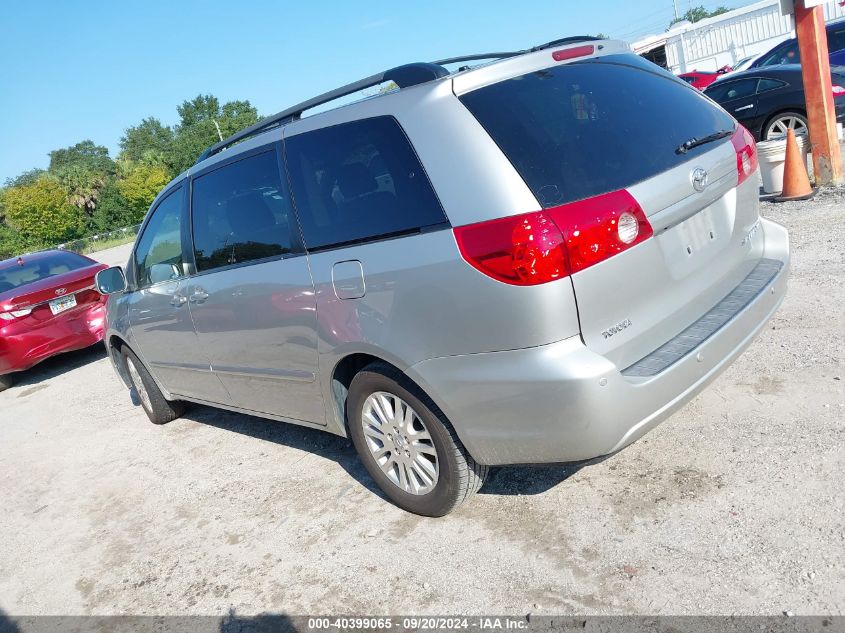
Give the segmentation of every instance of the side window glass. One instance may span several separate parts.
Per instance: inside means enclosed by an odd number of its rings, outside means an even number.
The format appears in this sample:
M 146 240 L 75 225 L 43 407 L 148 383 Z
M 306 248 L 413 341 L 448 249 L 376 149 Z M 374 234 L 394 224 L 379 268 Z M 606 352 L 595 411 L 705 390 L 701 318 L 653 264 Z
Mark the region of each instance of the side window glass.
M 795 64 L 800 63 L 800 59 L 797 41 L 792 41 L 785 45 L 780 46 L 771 53 L 760 65 L 765 66 L 788 64 Z
M 830 53 L 831 53 L 845 49 L 845 27 L 834 30 L 829 30 L 827 34 L 828 40 L 828 48 Z
M 288 199 L 282 188 L 281 176 L 275 149 L 227 165 L 194 179 L 192 193 L 192 228 L 197 270 L 201 272 L 217 268 L 286 254 L 300 250 L 297 236 L 298 228 L 290 213 Z
M 185 264 L 181 240 L 181 224 L 183 191 L 181 187 L 167 195 L 155 209 L 138 243 L 135 253 L 135 258 L 138 286 L 143 287 L 184 276 Z
M 734 82 L 728 82 L 718 81 L 706 88 L 704 92 L 710 98 L 717 102 L 721 102 L 725 100 L 725 96 L 728 91 L 733 88 Z
M 725 101 L 750 96 L 756 93 L 758 79 L 749 79 L 747 80 L 743 80 L 732 83 L 723 97 Z
M 782 87 L 785 84 L 782 82 L 777 80 L 764 78 L 760 80 L 757 88 L 757 92 L 760 93 Z
M 293 136 L 285 139 L 286 160 L 291 180 L 292 191 L 307 248 L 317 249 L 405 233 L 445 222 L 446 217 L 427 177 L 409 141 L 394 118 L 383 116 L 356 121 Z

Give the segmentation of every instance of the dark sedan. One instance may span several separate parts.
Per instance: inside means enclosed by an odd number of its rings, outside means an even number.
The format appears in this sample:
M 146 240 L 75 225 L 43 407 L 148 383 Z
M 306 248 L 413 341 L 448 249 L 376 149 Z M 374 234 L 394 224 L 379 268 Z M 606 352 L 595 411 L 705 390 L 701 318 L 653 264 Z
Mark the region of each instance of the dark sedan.
M 749 130 L 757 141 L 768 140 L 784 136 L 790 127 L 797 133 L 807 132 L 806 105 L 800 65 L 792 64 L 752 69 L 732 74 L 710 85 L 703 93 L 718 103 Z M 845 66 L 831 68 L 833 92 L 837 121 L 845 122 Z

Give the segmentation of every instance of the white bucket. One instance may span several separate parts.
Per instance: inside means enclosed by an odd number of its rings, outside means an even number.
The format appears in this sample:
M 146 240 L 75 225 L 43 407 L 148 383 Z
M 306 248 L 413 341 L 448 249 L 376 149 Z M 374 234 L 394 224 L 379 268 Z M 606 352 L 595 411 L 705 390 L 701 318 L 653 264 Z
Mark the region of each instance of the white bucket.
M 783 189 L 783 177 L 785 158 L 786 138 L 757 143 L 757 148 L 764 193 L 780 193 Z M 809 149 L 809 142 L 805 134 L 798 134 L 796 140 L 806 168 Z

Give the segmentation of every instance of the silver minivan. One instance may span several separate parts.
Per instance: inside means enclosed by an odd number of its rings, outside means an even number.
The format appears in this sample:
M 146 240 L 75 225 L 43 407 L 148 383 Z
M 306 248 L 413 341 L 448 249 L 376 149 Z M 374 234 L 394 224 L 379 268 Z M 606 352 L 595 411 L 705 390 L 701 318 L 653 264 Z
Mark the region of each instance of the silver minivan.
M 449 72 L 446 66 L 479 60 L 478 56 L 402 66 L 339 89 L 273 116 L 212 147 L 161 192 L 148 213 L 126 268 L 101 271 L 97 288 L 109 296 L 106 342 L 115 370 L 155 424 L 178 418 L 189 401 L 321 429 L 350 438 L 370 475 L 396 505 L 430 517 L 446 514 L 480 488 L 491 465 L 583 461 L 612 453 L 633 442 L 679 408 L 728 366 L 761 330 L 784 298 L 789 260 L 788 232 L 758 214 L 757 154 L 751 134 L 701 93 L 614 41 L 572 38 Z M 388 92 L 303 118 L 309 109 L 384 82 L 393 82 Z

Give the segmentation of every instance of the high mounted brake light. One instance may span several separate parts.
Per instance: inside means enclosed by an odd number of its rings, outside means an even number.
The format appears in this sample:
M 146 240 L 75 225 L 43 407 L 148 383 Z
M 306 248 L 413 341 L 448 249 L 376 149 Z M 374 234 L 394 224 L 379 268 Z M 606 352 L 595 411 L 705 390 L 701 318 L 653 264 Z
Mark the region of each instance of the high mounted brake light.
M 489 277 L 508 284 L 524 286 L 541 284 L 568 276 L 596 264 L 636 245 L 652 236 L 653 231 L 641 207 L 627 190 L 619 190 L 594 197 L 534 212 L 458 227 L 454 231 L 461 254 L 468 263 Z
M 595 47 L 592 45 L 584 45 L 571 48 L 558 50 L 553 52 L 552 56 L 555 61 L 562 61 L 583 56 L 592 55 L 595 51 Z

